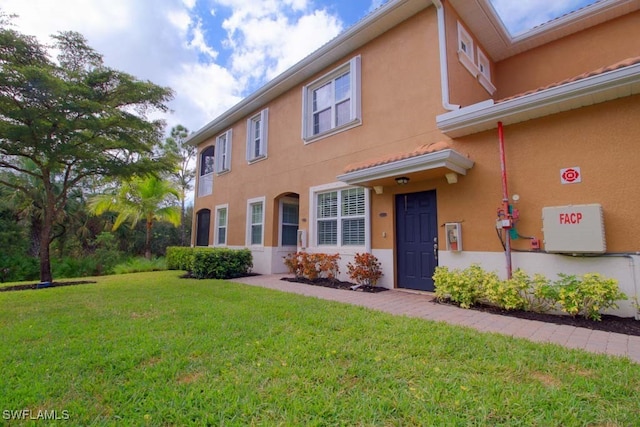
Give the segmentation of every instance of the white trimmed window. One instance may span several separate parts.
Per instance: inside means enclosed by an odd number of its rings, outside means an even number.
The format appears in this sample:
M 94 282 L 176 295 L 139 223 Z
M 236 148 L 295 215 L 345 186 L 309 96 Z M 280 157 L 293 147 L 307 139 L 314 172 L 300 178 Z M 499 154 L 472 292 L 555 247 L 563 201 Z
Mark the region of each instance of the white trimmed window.
M 478 76 L 479 81 L 486 90 L 492 95 L 494 94 L 496 90 L 495 86 L 491 83 L 491 67 L 490 62 L 486 55 L 478 47 L 477 52 L 477 59 L 479 75 Z
M 478 74 L 478 69 L 475 64 L 474 59 L 474 43 L 472 37 L 458 20 L 457 24 L 458 42 L 458 57 L 460 61 L 475 78 Z
M 232 130 L 230 129 L 224 133 L 220 135 L 216 138 L 216 146 L 215 153 L 216 163 L 215 165 L 217 174 L 221 174 L 227 172 L 231 170 L 231 152 L 232 134 Z
M 299 199 L 286 198 L 281 200 L 280 205 L 281 231 L 280 229 L 280 246 L 297 246 L 297 233 L 299 226 Z
M 268 129 L 268 108 L 247 120 L 247 161 L 250 163 L 267 157 Z
M 200 157 L 199 172 L 197 195 L 200 197 L 211 195 L 213 191 L 214 159 L 214 146 L 209 146 L 201 152 Z
M 247 246 L 263 246 L 264 242 L 264 221 L 265 197 L 250 199 L 247 203 L 247 236 L 246 240 Z
M 227 244 L 228 214 L 228 204 L 216 206 L 215 211 L 215 235 L 214 239 L 215 245 L 220 246 L 228 245 Z
M 303 138 L 305 142 L 311 142 L 317 139 L 348 129 L 361 123 L 360 56 L 356 56 L 348 62 L 303 88 Z
M 316 241 L 318 245 L 343 246 L 365 246 L 367 238 L 367 217 L 368 193 L 364 188 L 356 187 L 345 189 L 317 193 L 316 198 Z

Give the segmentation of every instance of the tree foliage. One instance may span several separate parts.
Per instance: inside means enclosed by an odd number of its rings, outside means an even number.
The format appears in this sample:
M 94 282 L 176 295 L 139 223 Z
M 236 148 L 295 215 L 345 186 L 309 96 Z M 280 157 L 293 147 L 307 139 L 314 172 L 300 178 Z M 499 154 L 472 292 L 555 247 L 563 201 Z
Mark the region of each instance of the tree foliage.
M 197 147 L 186 143 L 189 133 L 188 129 L 181 125 L 177 125 L 171 129 L 170 136 L 166 139 L 162 149 L 163 153 L 171 157 L 175 163 L 175 167 L 170 174 L 171 179 L 176 185 L 180 192 L 181 210 L 181 220 L 180 229 L 181 245 L 186 245 L 190 239 L 187 239 L 187 232 L 186 227 L 191 223 L 187 220 L 185 201 L 187 192 L 193 189 L 192 183 L 195 179 L 195 168 L 192 162 L 197 152 Z
M 34 199 L 34 186 L 27 183 L 30 179 L 38 182 L 37 198 L 42 202 L 39 249 L 41 281 L 52 281 L 49 247 L 55 235 L 54 224 L 60 222 L 71 191 L 89 180 L 102 176 L 125 178 L 167 168 L 168 164 L 161 159 L 153 158 L 150 154 L 161 137 L 164 124 L 160 121 L 148 120 L 148 113 L 167 110 L 166 103 L 171 99 L 172 91 L 105 66 L 101 55 L 89 47 L 83 36 L 74 32 L 62 32 L 53 37 L 53 47 L 58 52 L 57 61 L 51 58 L 47 47 L 33 37 L 22 34 L 12 29 L 6 15 L 0 18 L 0 168 L 7 172 L 0 177 L 0 184 L 19 192 L 27 198 Z M 10 179 L 11 175 L 30 178 L 20 180 Z M 24 167 L 26 159 L 35 167 Z
M 145 177 L 135 177 L 127 181 L 122 182 L 114 192 L 95 196 L 89 202 L 89 207 L 98 215 L 110 211 L 118 214 L 113 225 L 114 230 L 118 229 L 123 223 L 129 221 L 133 229 L 139 221 L 144 220 L 146 228 L 145 255 L 147 259 L 151 258 L 152 227 L 156 220 L 167 221 L 177 226 L 180 222 L 180 209 L 172 202 L 178 199 L 180 193 L 167 181 L 161 179 L 154 175 L 149 175 Z

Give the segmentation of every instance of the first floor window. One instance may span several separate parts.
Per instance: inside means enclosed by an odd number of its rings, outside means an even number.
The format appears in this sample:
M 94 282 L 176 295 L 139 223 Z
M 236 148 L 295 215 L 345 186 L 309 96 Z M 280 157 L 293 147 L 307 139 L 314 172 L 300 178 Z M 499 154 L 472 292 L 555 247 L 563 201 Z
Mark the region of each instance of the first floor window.
M 263 245 L 264 212 L 264 198 L 261 199 L 253 199 L 248 202 L 248 227 L 247 231 L 248 235 L 248 245 Z
M 227 215 L 228 209 L 225 205 L 225 207 L 220 207 L 216 209 L 216 245 L 227 245 L 227 229 L 228 219 Z
M 299 225 L 299 207 L 298 203 L 284 202 L 283 200 L 282 205 L 282 225 L 281 246 L 297 246 L 297 233 Z
M 365 245 L 366 233 L 365 225 L 366 207 L 365 188 L 351 188 L 349 189 L 332 191 L 317 194 L 317 239 L 318 245 L 329 245 L 360 246 Z

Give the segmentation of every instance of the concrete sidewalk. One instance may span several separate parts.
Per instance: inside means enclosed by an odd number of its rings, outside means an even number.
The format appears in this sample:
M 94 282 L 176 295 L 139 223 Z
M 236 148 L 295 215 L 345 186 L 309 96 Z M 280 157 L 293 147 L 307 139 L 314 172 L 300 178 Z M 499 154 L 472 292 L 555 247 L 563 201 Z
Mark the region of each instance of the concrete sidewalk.
M 393 290 L 377 293 L 356 292 L 302 284 L 279 280 L 289 275 L 263 275 L 235 279 L 234 281 L 246 284 L 361 306 L 393 314 L 420 318 L 474 328 L 482 332 L 493 332 L 526 339 L 537 342 L 553 343 L 576 349 L 619 356 L 625 356 L 640 364 L 640 337 L 588 329 L 565 325 L 559 325 L 463 309 L 449 305 L 429 304 L 433 299 L 433 295 Z

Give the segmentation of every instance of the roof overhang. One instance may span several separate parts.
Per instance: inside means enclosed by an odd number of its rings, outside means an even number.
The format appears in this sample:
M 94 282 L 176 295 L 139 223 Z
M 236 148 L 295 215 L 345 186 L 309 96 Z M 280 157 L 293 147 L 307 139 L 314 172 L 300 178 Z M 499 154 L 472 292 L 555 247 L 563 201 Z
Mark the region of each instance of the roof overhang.
M 397 0 L 387 2 L 357 23 L 317 50 L 294 65 L 259 89 L 191 135 L 187 141 L 188 144 L 197 145 L 225 130 L 238 121 L 249 115 L 284 93 L 309 79 L 329 66 L 351 54 L 357 49 L 409 18 L 432 5 L 431 0 Z
M 602 0 L 598 1 L 520 34 L 511 35 L 491 4 L 489 0 L 449 0 L 450 4 L 477 38 L 488 54 L 495 61 L 499 61 L 577 32 L 635 11 L 640 9 L 640 0 Z
M 338 180 L 348 184 L 368 187 L 394 185 L 395 178 L 405 176 L 419 180 L 431 179 L 439 177 L 444 177 L 449 173 L 465 175 L 475 162 L 452 149 L 446 149 L 378 165 L 346 173 L 338 176 Z
M 506 125 L 513 124 L 607 101 L 640 93 L 640 63 L 630 66 L 575 81 L 558 86 L 538 91 L 515 98 L 496 103 L 492 99 L 437 116 L 436 120 L 438 128 L 449 137 L 456 138 L 496 128 L 498 120 Z

